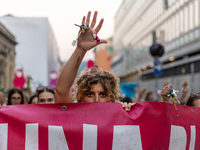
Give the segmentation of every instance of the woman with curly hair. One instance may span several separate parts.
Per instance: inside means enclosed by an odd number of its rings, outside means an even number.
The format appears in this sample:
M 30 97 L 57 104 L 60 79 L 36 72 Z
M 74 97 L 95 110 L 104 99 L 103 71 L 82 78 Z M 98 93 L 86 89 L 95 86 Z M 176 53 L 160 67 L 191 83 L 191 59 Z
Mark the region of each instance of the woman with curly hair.
M 73 99 L 81 102 L 114 102 L 119 96 L 119 79 L 111 73 L 101 70 L 97 68 L 93 68 L 85 73 L 79 77 L 76 83 L 76 87 L 75 92 L 73 98 L 70 90 L 72 85 L 74 81 L 79 67 L 81 62 L 87 51 L 102 43 L 107 43 L 107 40 L 99 39 L 97 35 L 101 28 L 104 20 L 102 18 L 96 28 L 94 28 L 95 24 L 96 24 L 97 12 L 95 12 L 90 26 L 89 27 L 91 12 L 88 12 L 87 18 L 84 16 L 82 20 L 82 25 L 89 28 L 84 31 L 84 33 L 80 33 L 80 35 L 78 38 L 76 49 L 68 61 L 65 65 L 58 79 L 58 80 L 55 92 L 55 97 L 56 103 L 69 103 L 73 102 Z M 129 104 L 125 103 L 121 105 L 128 111 L 134 105 L 133 103 Z
M 99 68 L 93 67 L 92 69 L 88 71 L 83 74 L 77 79 L 75 92 L 73 98 L 77 100 L 79 102 L 92 102 L 97 101 L 100 99 L 103 99 L 100 101 L 105 102 L 109 101 L 114 102 L 116 98 L 117 100 L 119 97 L 119 79 L 112 74 L 112 73 L 101 70 Z M 99 99 L 95 99 L 94 98 L 95 96 L 92 90 L 96 89 L 93 87 L 98 87 L 102 89 L 103 89 L 99 94 Z

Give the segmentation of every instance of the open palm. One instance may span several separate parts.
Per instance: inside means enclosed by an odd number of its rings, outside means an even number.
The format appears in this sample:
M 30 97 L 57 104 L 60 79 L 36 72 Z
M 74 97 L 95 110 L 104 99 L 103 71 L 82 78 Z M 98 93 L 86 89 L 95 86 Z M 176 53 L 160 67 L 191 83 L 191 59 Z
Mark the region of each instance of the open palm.
M 97 27 L 94 30 L 95 23 L 96 25 L 97 11 L 95 11 L 92 22 L 91 21 L 90 29 L 85 32 L 86 33 L 81 33 L 81 34 L 78 39 L 77 47 L 78 47 L 83 50 L 87 51 L 98 45 L 102 43 L 107 43 L 107 41 L 102 39 L 98 42 L 93 38 L 93 34 L 96 34 L 97 35 L 101 28 L 104 20 L 102 18 L 100 21 Z M 87 20 L 85 16 L 83 17 L 82 21 L 82 25 L 88 25 L 89 27 L 91 12 L 89 11 L 87 16 Z

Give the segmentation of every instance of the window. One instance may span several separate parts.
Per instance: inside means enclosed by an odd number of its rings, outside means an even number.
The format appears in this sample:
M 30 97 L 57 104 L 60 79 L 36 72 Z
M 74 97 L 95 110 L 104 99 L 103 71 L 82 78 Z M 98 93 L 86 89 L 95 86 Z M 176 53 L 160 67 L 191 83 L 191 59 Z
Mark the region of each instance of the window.
M 153 31 L 152 34 L 152 43 L 156 43 L 157 42 L 156 31 Z
M 172 16 L 171 19 L 171 29 L 172 41 L 175 37 L 175 16 Z
M 199 17 L 200 17 L 199 14 L 199 8 L 200 10 L 199 5 L 199 1 L 197 0 L 194 1 L 195 9 L 195 27 L 198 27 L 200 25 L 199 20 L 200 20 Z
M 184 30 L 186 34 L 188 31 L 188 23 L 189 19 L 188 14 L 188 9 L 189 8 L 185 7 L 184 12 Z
M 180 34 L 183 34 L 184 32 L 184 23 L 183 14 L 183 10 L 180 10 L 179 14 L 180 12 Z
M 172 35 L 173 29 L 172 21 L 172 18 L 169 18 L 168 25 L 168 31 L 169 39 L 169 43 L 172 39 Z
M 163 5 L 165 10 L 167 10 L 169 6 L 168 4 L 168 0 L 163 0 Z
M 176 30 L 175 28 L 176 32 L 176 38 L 178 38 L 180 33 L 180 25 L 181 27 L 180 20 L 180 13 L 177 13 L 175 18 L 176 24 Z
M 193 3 L 191 2 L 189 6 L 189 17 L 190 15 L 189 20 L 189 29 L 192 30 L 194 26 L 193 25 L 193 18 L 194 14 L 193 11 L 194 7 L 193 9 Z

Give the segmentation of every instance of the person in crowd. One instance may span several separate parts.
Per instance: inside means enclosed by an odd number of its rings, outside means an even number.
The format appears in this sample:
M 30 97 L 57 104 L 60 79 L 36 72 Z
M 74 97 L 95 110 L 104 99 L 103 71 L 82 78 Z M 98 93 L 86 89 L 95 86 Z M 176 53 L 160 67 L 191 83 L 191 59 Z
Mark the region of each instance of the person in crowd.
M 73 99 L 82 102 L 113 102 L 119 98 L 119 79 L 113 74 L 95 67 L 84 73 L 78 78 L 76 82 L 76 86 L 73 98 L 70 90 L 72 86 L 76 76 L 79 67 L 81 62 L 87 51 L 102 43 L 107 43 L 107 41 L 99 38 L 97 35 L 101 28 L 104 20 L 102 18 L 96 28 L 94 28 L 96 23 L 97 16 L 97 12 L 95 12 L 90 26 L 89 27 L 91 13 L 89 10 L 87 17 L 86 19 L 85 15 L 82 20 L 82 24 L 89 28 L 84 33 L 80 33 L 80 36 L 78 37 L 76 49 L 68 61 L 65 65 L 58 79 L 57 85 L 55 91 L 56 103 L 72 103 Z M 128 104 L 122 104 L 123 108 L 124 106 L 128 112 L 134 104 L 130 103 Z
M 26 79 L 27 88 L 26 89 L 30 96 L 32 96 L 33 95 L 30 84 L 32 79 L 30 76 L 26 76 L 26 77 L 25 81 Z
M 26 89 L 23 89 L 22 91 L 24 98 L 24 104 L 28 104 L 29 100 L 30 100 L 30 96 Z
M 188 82 L 186 81 L 185 81 L 182 86 L 182 92 L 180 100 L 181 104 L 184 105 L 185 103 L 186 98 L 189 88 Z
M 127 96 L 123 98 L 122 97 L 121 102 L 125 103 L 125 101 L 128 105 L 128 103 L 132 103 L 132 99 L 129 97 Z
M 186 106 L 191 106 L 200 107 L 200 93 L 198 93 L 192 92 L 188 98 L 186 104 Z
M 30 100 L 30 98 L 33 94 L 31 90 L 30 81 L 31 80 L 33 79 L 29 76 L 26 76 L 25 81 L 26 81 L 24 87 L 22 91 L 24 96 L 24 104 L 28 104 Z
M 150 92 L 147 92 L 145 99 L 145 101 L 152 102 L 153 100 L 153 93 L 149 91 Z
M 172 89 L 172 84 L 170 85 L 166 84 L 165 86 L 161 91 L 161 95 L 163 99 L 163 102 L 167 102 L 168 103 L 170 99 L 169 91 Z
M 0 90 L 0 106 L 5 106 L 6 104 L 7 97 L 5 92 L 2 90 Z
M 46 86 L 40 85 L 41 86 L 37 87 L 37 92 L 38 104 L 50 104 L 55 103 L 55 93 L 54 91 L 55 87 L 54 85 L 50 85 Z
M 36 94 L 33 95 L 33 97 L 32 95 L 29 101 L 28 104 L 38 104 L 38 98 Z
M 134 101 L 135 103 L 143 101 L 143 98 L 147 91 L 147 89 L 145 88 L 141 90 L 137 88 L 134 88 L 135 96 L 133 99 L 133 103 Z
M 172 89 L 173 85 L 171 84 L 172 85 L 168 85 L 168 82 L 164 81 L 165 88 L 164 86 L 163 90 L 162 88 L 161 95 L 163 99 L 163 102 L 169 102 L 170 98 L 169 91 Z M 185 99 L 189 89 L 189 86 L 187 81 L 184 81 L 183 85 L 182 86 L 182 92 L 181 96 L 179 100 L 181 105 L 184 105 L 185 103 Z
M 24 98 L 21 90 L 17 88 L 13 88 L 9 91 L 8 96 L 8 104 L 6 105 L 13 105 L 24 104 Z
M 200 93 L 198 93 L 192 92 L 189 97 L 188 97 L 185 105 L 187 106 L 191 106 L 200 107 Z M 168 103 L 170 98 L 169 93 L 169 92 L 172 88 L 172 85 L 168 86 L 169 85 L 165 86 L 161 92 L 161 96 L 163 97 L 163 102 L 167 102 Z

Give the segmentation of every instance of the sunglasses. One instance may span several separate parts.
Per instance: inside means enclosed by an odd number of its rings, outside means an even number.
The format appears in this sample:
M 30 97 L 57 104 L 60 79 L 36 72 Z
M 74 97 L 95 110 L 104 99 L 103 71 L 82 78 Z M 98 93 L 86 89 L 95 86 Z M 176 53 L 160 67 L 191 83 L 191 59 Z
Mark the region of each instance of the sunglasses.
M 37 87 L 37 91 L 42 91 L 48 89 L 49 90 L 53 90 L 54 92 L 55 86 L 53 85 L 49 85 L 47 86 L 41 86 Z
M 200 97 L 200 93 L 191 92 L 193 93 L 190 94 L 190 98 L 199 97 Z

